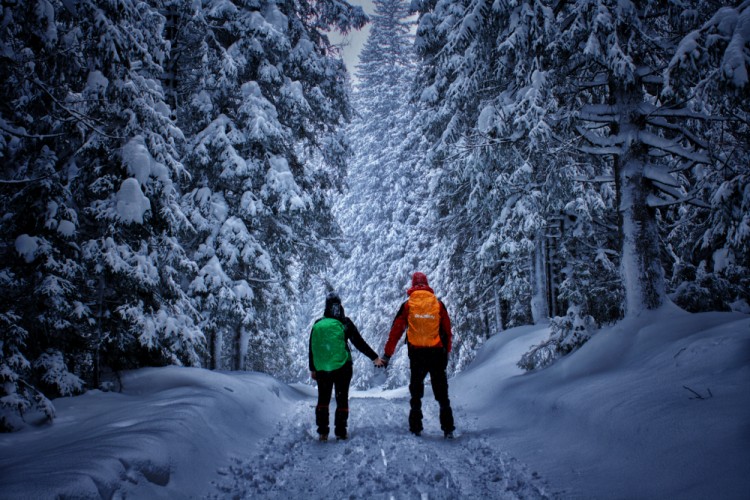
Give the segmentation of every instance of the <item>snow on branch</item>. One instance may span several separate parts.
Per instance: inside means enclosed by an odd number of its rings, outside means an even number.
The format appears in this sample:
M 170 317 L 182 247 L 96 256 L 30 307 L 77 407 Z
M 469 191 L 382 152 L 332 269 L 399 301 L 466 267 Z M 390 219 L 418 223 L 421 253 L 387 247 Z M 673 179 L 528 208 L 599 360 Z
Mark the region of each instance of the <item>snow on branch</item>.
M 616 135 L 608 136 L 604 136 L 593 133 L 585 127 L 577 126 L 576 128 L 579 134 L 590 143 L 595 146 L 602 147 L 617 147 L 621 146 L 623 142 L 622 138 Z
M 578 182 L 597 184 L 612 183 L 616 181 L 613 175 L 602 175 L 591 178 L 587 178 L 582 176 L 577 176 L 573 179 Z
M 648 165 L 644 167 L 644 177 L 665 185 L 677 188 L 681 187 L 678 181 L 669 173 L 658 167 L 654 165 Z
M 641 131 L 639 137 L 644 144 L 694 162 L 696 163 L 709 164 L 711 159 L 706 155 L 686 148 L 678 144 L 673 140 L 668 140 L 647 131 Z
M 331 0 L 317 3 L 318 12 L 317 21 L 320 28 L 330 31 L 334 29 L 344 35 L 348 34 L 351 30 L 359 30 L 370 20 L 360 5 L 352 5 L 348 2 L 341 0 Z
M 614 122 L 619 114 L 618 110 L 614 106 L 606 105 L 587 105 L 582 107 L 578 115 L 580 119 L 587 121 L 602 123 L 610 123 Z
M 578 151 L 595 155 L 622 155 L 624 151 L 622 147 L 598 147 L 582 146 L 578 146 L 577 149 Z
M 743 88 L 749 84 L 748 67 L 750 65 L 750 53 L 748 49 L 750 42 L 750 2 L 745 1 L 736 7 L 725 6 L 717 10 L 713 17 L 699 29 L 692 32 L 682 39 L 665 72 L 665 93 L 671 91 L 671 76 L 675 70 L 684 69 L 692 70 L 703 67 L 714 67 L 718 71 L 710 71 L 711 76 L 738 89 Z
M 680 199 L 684 197 L 684 193 L 673 187 L 669 185 L 664 184 L 657 181 L 653 181 L 652 185 L 660 191 L 675 199 Z
M 88 116 L 66 106 L 57 99 L 46 87 L 39 79 L 31 79 L 30 81 L 44 92 L 57 106 L 86 127 L 99 134 L 110 139 L 123 140 L 126 138 L 119 136 L 115 136 L 108 134 L 89 121 L 95 122 L 102 126 L 107 126 L 102 121 Z
M 21 128 L 15 127 L 7 123 L 4 119 L 0 117 L 0 130 L 16 137 L 22 138 L 33 139 L 39 139 L 41 140 L 53 138 L 60 137 L 64 135 L 64 133 L 48 134 L 31 134 L 27 133 L 25 129 Z
M 49 174 L 35 178 L 23 179 L 14 180 L 0 179 L 0 185 L 4 185 L 25 184 L 32 183 L 42 181 L 52 176 L 55 172 Z
M 711 207 L 701 200 L 695 197 L 693 193 L 671 200 L 666 200 L 650 193 L 647 197 L 647 204 L 649 207 L 656 208 L 664 207 L 686 203 L 701 208 L 709 209 Z
M 654 107 L 654 109 L 648 111 L 648 115 L 667 118 L 679 118 L 705 120 L 719 120 L 723 118 L 713 117 L 704 113 L 697 112 L 684 108 L 661 107 L 661 108 Z
M 649 117 L 646 122 L 651 126 L 679 133 L 686 139 L 697 146 L 703 149 L 708 149 L 708 143 L 686 128 L 680 125 L 671 123 L 661 117 Z

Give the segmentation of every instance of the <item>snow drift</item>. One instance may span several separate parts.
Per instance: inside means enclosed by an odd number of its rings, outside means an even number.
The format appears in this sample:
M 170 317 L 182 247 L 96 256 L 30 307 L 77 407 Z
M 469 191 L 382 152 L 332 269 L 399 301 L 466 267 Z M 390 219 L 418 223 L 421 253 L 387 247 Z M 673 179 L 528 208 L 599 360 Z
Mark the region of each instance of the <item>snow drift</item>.
M 578 351 L 541 371 L 514 375 L 500 369 L 500 377 L 493 377 L 493 367 L 500 367 L 510 347 L 534 338 L 544 328 L 522 327 L 490 338 L 472 367 L 454 380 L 451 390 L 468 414 L 477 414 L 488 432 L 515 457 L 534 466 L 552 485 L 562 486 L 565 496 L 608 498 L 748 498 L 750 490 L 750 316 L 736 313 L 689 314 L 671 306 L 621 322 L 600 332 Z
M 134 371 L 123 376 L 123 393 L 91 391 L 81 396 L 54 400 L 58 416 L 53 425 L 3 436 L 0 440 L 0 494 L 3 498 L 111 498 L 115 496 L 141 498 L 178 498 L 201 497 L 211 490 L 211 481 L 217 477 L 217 469 L 226 463 L 229 456 L 241 456 L 250 452 L 257 441 L 270 433 L 290 402 L 301 397 L 298 392 L 270 377 L 258 373 L 228 374 L 193 368 L 166 367 Z
M 522 354 L 549 334 L 547 325 L 521 327 L 497 334 L 486 342 L 469 368 L 450 381 L 459 434 L 455 442 L 409 436 L 406 427 L 408 403 L 405 389 L 352 394 L 351 441 L 321 446 L 314 441 L 314 387 L 292 387 L 258 373 L 225 373 L 178 367 L 139 370 L 124 375 L 122 393 L 90 392 L 80 397 L 56 399 L 58 419 L 52 424 L 0 437 L 0 488 L 3 498 L 48 498 L 58 496 L 89 498 L 129 496 L 143 498 L 223 497 L 221 491 L 250 491 L 261 497 L 269 487 L 277 497 L 283 489 L 325 496 L 310 479 L 310 464 L 296 463 L 305 460 L 327 464 L 327 456 L 344 469 L 336 473 L 369 478 L 365 486 L 350 492 L 363 497 L 406 490 L 375 487 L 392 476 L 371 468 L 406 465 L 417 471 L 442 462 L 445 488 L 464 484 L 484 497 L 513 498 L 520 496 L 595 498 L 748 498 L 750 480 L 750 316 L 738 313 L 689 314 L 675 308 L 663 308 L 603 329 L 578 351 L 543 370 L 526 374 L 515 365 Z M 436 410 L 427 393 L 425 415 L 436 432 Z M 450 498 L 453 491 L 425 484 L 432 496 Z M 518 490 L 498 489 L 499 477 L 510 477 Z M 472 454 L 480 452 L 485 459 L 472 462 Z M 367 470 L 356 470 L 357 464 L 367 464 Z M 244 475 L 256 478 L 250 486 Z M 286 474 L 276 482 L 274 474 Z

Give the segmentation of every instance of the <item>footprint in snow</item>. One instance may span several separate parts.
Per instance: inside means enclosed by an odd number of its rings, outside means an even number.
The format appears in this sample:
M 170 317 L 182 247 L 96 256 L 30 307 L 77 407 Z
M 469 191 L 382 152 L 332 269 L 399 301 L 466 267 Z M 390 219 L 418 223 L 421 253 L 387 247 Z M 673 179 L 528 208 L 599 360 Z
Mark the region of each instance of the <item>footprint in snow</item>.
M 406 429 L 408 401 L 373 398 L 355 398 L 350 401 L 349 440 L 318 442 L 315 427 L 312 400 L 298 404 L 293 412 L 279 426 L 278 432 L 255 449 L 251 455 L 238 459 L 220 474 L 224 476 L 217 486 L 215 498 L 314 499 L 366 498 L 385 499 L 446 499 L 459 498 L 496 499 L 535 499 L 552 497 L 543 481 L 505 453 L 493 448 L 477 428 L 460 429 L 455 440 L 444 440 L 437 421 L 438 407 L 433 401 L 424 400 L 425 430 L 420 438 L 412 435 Z M 458 425 L 470 421 L 455 407 Z

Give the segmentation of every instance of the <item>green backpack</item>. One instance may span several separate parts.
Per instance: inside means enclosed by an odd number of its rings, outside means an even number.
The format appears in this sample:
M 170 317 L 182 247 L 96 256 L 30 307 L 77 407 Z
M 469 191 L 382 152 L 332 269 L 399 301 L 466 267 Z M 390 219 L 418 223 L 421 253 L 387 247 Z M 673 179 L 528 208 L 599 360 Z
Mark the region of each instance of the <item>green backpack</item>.
M 312 330 L 311 345 L 314 366 L 316 371 L 332 371 L 342 367 L 347 362 L 351 360 L 351 355 L 347 346 L 345 334 L 345 327 L 339 320 L 332 318 L 322 318 L 315 323 Z

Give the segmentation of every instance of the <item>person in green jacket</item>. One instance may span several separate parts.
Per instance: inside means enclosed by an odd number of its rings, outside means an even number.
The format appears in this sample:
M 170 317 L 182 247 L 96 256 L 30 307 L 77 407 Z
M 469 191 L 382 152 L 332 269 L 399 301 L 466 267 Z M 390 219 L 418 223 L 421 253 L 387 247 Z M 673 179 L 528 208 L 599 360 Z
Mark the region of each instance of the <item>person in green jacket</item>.
M 337 294 L 330 292 L 326 298 L 324 315 L 313 324 L 309 344 L 309 367 L 312 377 L 318 383 L 318 400 L 315 413 L 318 434 L 321 441 L 327 441 L 329 433 L 329 404 L 335 387 L 336 408 L 334 426 L 334 432 L 337 439 L 347 439 L 347 426 L 349 410 L 348 403 L 349 388 L 353 372 L 353 365 L 349 341 L 361 352 L 370 358 L 377 366 L 380 359 L 375 352 L 364 340 L 353 322 L 345 315 L 343 306 Z

